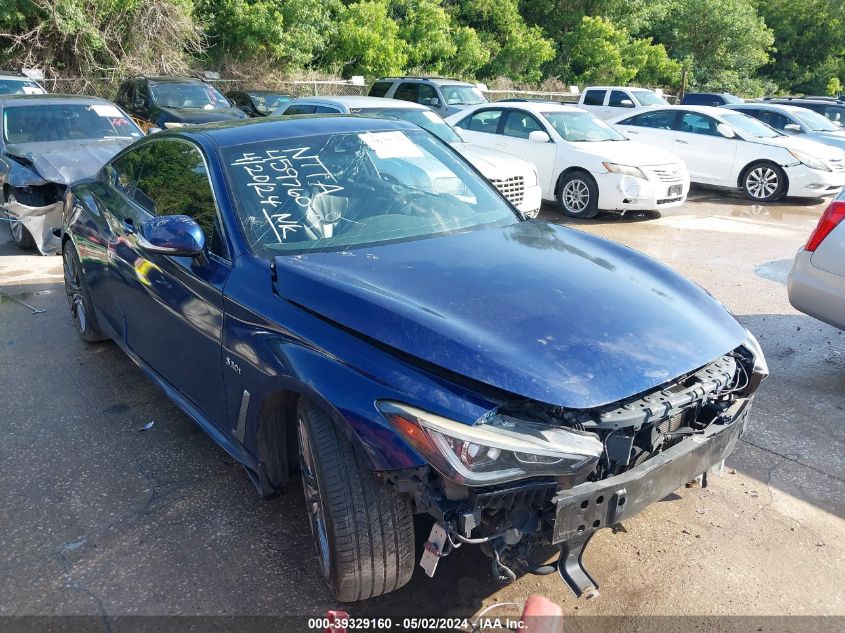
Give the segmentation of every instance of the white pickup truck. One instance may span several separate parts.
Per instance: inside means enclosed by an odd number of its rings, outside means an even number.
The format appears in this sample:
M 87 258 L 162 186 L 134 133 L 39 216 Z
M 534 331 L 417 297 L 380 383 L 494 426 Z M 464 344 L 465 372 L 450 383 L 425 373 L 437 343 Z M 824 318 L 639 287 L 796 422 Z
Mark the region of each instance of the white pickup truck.
M 606 120 L 644 108 L 669 105 L 663 97 L 650 90 L 643 88 L 633 88 L 613 86 L 591 86 L 584 89 L 579 99 L 578 107 L 589 111 L 598 117 Z

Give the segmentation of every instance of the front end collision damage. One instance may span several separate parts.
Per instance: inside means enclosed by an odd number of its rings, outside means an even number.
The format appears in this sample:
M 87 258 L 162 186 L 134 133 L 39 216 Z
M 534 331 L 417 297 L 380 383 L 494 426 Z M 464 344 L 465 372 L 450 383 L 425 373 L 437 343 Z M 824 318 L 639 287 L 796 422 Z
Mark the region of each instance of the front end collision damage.
M 63 214 L 63 198 L 66 186 L 42 181 L 42 183 L 8 188 L 4 196 L 3 208 L 10 222 L 20 222 L 31 237 L 39 253 L 43 255 L 55 254 L 60 250 L 61 242 L 60 234 Z
M 438 449 L 450 453 L 453 463 L 482 453 L 486 447 L 451 440 L 436 446 L 437 433 L 450 431 L 437 417 L 423 424 L 408 424 L 409 412 L 392 403 L 379 407 L 394 427 L 430 462 L 426 467 L 382 473 L 384 478 L 413 499 L 418 513 L 429 514 L 436 520 L 419 565 L 432 577 L 440 560 L 462 545 L 480 545 L 492 561 L 493 574 L 502 580 L 514 580 L 518 573 L 550 574 L 556 571 L 576 596 L 598 597 L 598 584 L 583 566 L 582 555 L 591 537 L 600 529 L 613 528 L 699 476 L 706 487 L 708 471 L 720 466 L 733 450 L 746 425 L 755 390 L 769 372 L 761 349 L 751 333 L 743 345 L 695 372 L 677 378 L 648 393 L 592 410 L 569 410 L 529 401 L 505 403 L 470 427 L 476 432 L 494 417 L 501 415 L 537 424 L 576 435 L 573 451 L 585 459 L 557 462 L 564 465 L 557 475 L 512 477 L 497 485 L 466 485 L 466 476 L 425 452 Z M 551 546 L 559 549 L 557 564 L 538 564 L 536 552 L 547 552 Z M 600 448 L 590 460 L 590 437 Z M 485 441 L 483 432 L 477 432 L 478 441 Z

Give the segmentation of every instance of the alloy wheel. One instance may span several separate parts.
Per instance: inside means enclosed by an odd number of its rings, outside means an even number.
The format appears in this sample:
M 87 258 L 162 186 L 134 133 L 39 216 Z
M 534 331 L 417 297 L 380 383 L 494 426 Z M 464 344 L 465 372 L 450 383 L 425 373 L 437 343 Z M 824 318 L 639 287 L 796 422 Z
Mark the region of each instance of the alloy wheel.
M 574 179 L 569 181 L 564 185 L 561 197 L 563 204 L 567 211 L 577 214 L 583 212 L 588 206 L 590 202 L 590 191 L 588 185 L 582 180 L 578 179 Z
M 745 183 L 747 192 L 754 198 L 759 199 L 766 199 L 772 196 L 777 190 L 780 184 L 778 175 L 772 167 L 761 166 L 755 168 L 748 173 Z
M 84 300 L 81 271 L 77 259 L 73 256 L 72 249 L 65 247 L 63 255 L 64 273 L 65 287 L 69 306 L 74 324 L 80 333 L 85 333 L 88 324 L 87 313 Z
M 305 423 L 300 416 L 298 423 L 300 468 L 307 511 L 321 569 L 325 579 L 330 577 L 330 555 L 325 514 L 317 476 L 312 443 Z

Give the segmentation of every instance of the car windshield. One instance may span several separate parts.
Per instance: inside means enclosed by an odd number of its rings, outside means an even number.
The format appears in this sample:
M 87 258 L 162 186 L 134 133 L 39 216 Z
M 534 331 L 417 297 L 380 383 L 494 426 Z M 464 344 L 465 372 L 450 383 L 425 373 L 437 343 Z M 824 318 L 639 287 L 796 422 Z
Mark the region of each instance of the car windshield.
M 247 243 L 257 256 L 268 258 L 317 250 L 339 250 L 518 223 L 518 216 L 497 192 L 444 143 L 425 131 L 391 131 L 343 133 L 271 140 L 229 147 L 222 153 L 236 203 L 236 212 Z
M 631 93 L 640 105 L 644 106 L 661 105 L 669 105 L 665 99 L 650 91 L 646 90 L 633 90 Z
M 352 108 L 351 113 L 359 113 L 403 120 L 413 123 L 429 131 L 448 143 L 462 142 L 460 136 L 438 115 L 428 110 L 421 110 L 409 108 L 376 108 L 356 109 Z
M 0 94 L 45 94 L 45 92 L 36 82 L 26 79 L 0 78 Z
M 722 119 L 736 129 L 743 133 L 755 138 L 771 138 L 778 137 L 783 135 L 772 128 L 768 125 L 752 117 L 739 113 L 721 114 Z
M 223 109 L 231 107 L 227 99 L 215 88 L 209 84 L 197 83 L 178 83 L 169 82 L 152 85 L 150 89 L 153 102 L 160 107 L 180 109 L 189 109 L 193 108 L 210 110 L 217 109 Z
M 813 111 L 804 109 L 805 110 L 795 110 L 791 112 L 792 115 L 813 131 L 827 132 L 834 131 L 840 131 L 841 128 L 832 123 L 829 119 Z
M 741 104 L 745 101 L 741 98 L 733 95 L 727 94 L 722 94 L 721 96 L 726 104 Z
M 142 137 L 142 133 L 138 127 L 114 105 L 106 103 L 62 103 L 60 104 L 35 104 L 8 106 L 3 110 L 3 135 L 6 142 L 12 144 L 21 143 Z
M 265 114 L 270 114 L 283 105 L 292 100 L 292 96 L 281 94 L 253 93 L 249 95 L 258 111 Z
M 570 142 L 624 141 L 628 139 L 609 124 L 588 112 L 584 111 L 573 111 L 561 112 L 546 112 L 543 115 L 563 139 Z
M 476 88 L 471 86 L 453 85 L 441 85 L 440 89 L 446 104 L 447 105 L 475 105 L 489 102 L 481 91 Z

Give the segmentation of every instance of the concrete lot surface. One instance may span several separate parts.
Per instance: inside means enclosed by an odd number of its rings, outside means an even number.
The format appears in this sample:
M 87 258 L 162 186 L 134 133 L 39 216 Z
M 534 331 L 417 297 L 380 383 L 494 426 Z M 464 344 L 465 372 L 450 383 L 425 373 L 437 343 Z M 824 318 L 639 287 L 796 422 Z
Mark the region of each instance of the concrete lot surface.
M 40 314 L 0 296 L 0 371 L 3 399 L 0 408 L 0 615 L 91 615 L 90 630 L 122 630 L 120 615 L 320 615 L 335 605 L 320 579 L 297 480 L 287 494 L 270 501 L 259 500 L 242 469 L 170 403 L 113 344 L 86 345 L 75 334 L 61 285 L 61 257 L 45 258 L 17 251 L 0 225 L 0 290 L 45 312 Z M 724 193 L 695 189 L 685 206 L 662 214 L 567 223 L 576 228 L 616 240 L 651 255 L 705 287 L 759 337 L 773 374 L 759 391 L 752 423 L 721 477 L 712 477 L 708 489 L 683 489 L 624 524 L 625 532 L 600 531 L 585 555 L 587 566 L 602 586 L 600 600 L 575 600 L 557 577 L 524 577 L 506 586 L 491 578 L 489 560 L 468 546 L 443 561 L 433 581 L 418 570 L 410 584 L 396 593 L 345 609 L 354 615 L 470 615 L 496 603 L 521 602 L 531 593 L 541 593 L 562 604 L 567 615 L 808 615 L 841 617 L 803 621 L 799 630 L 841 630 L 845 613 L 845 338 L 842 332 L 795 312 L 788 303 L 784 281 L 796 249 L 805 242 L 825 205 L 821 200 L 794 201 L 763 207 Z M 727 628 L 724 621 L 703 619 L 694 630 Z M 541 214 L 549 221 L 565 222 L 552 206 Z M 420 543 L 430 524 L 417 521 Z M 516 613 L 517 606 L 504 606 L 497 613 Z M 614 629 L 633 631 L 622 619 Z

